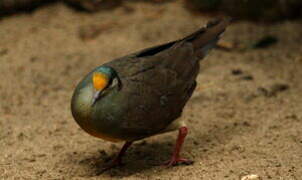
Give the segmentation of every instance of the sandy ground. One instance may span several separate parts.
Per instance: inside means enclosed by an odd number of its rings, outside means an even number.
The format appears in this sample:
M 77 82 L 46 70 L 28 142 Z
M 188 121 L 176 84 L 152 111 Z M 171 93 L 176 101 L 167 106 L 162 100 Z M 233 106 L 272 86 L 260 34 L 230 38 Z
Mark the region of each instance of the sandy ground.
M 0 24 L 0 129 L 0 179 L 181 179 L 236 179 L 248 174 L 257 174 L 263 179 L 276 179 L 297 180 L 302 178 L 302 47 L 302 23 L 297 21 L 290 21 L 269 25 L 240 22 L 233 25 L 226 31 L 224 41 L 246 44 L 265 35 L 273 35 L 279 38 L 279 43 L 265 49 L 227 52 L 218 50 L 213 51 L 201 65 L 203 70 L 198 78 L 198 87 L 183 114 L 183 118 L 187 121 L 190 132 L 182 152 L 183 156 L 195 160 L 194 165 L 163 168 L 156 165 L 170 158 L 177 132 L 154 137 L 135 143 L 125 158 L 126 166 L 97 175 L 99 170 L 115 155 L 121 145 L 103 141 L 90 136 L 81 130 L 72 118 L 70 111 L 70 99 L 75 86 L 82 76 L 98 65 L 109 60 L 146 47 L 178 38 L 195 30 L 210 18 L 191 14 L 183 8 L 180 1 L 160 5 L 137 2 L 131 2 L 112 11 L 105 11 L 94 14 L 85 14 L 76 12 L 62 4 L 56 4 L 39 9 L 32 14 L 21 14 L 1 19 Z M 96 28 L 100 32 L 91 35 L 87 37 L 87 31 Z

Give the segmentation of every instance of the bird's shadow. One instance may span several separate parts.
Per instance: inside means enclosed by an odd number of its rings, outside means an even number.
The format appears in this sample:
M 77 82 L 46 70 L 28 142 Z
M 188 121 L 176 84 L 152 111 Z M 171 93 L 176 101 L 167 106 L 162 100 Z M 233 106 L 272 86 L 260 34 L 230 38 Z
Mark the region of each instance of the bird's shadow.
M 133 144 L 128 150 L 126 154 L 123 158 L 123 165 L 118 167 L 113 168 L 103 172 L 102 170 L 107 167 L 114 159 L 117 155 L 121 147 L 113 146 L 112 147 L 109 155 L 104 150 L 100 150 L 96 151 L 88 156 L 84 157 L 82 153 L 79 153 L 73 156 L 72 159 L 80 159 L 78 164 L 84 168 L 89 170 L 86 175 L 92 177 L 96 176 L 105 175 L 113 177 L 126 177 L 136 173 L 155 168 L 160 167 L 161 163 L 162 163 L 170 158 L 174 144 L 173 145 L 174 139 L 170 136 L 165 136 L 165 138 L 160 140 L 156 142 L 154 141 L 151 142 L 143 140 Z M 76 160 L 72 162 L 77 162 Z
M 127 177 L 140 172 L 145 172 L 154 169 L 157 171 L 174 171 L 174 167 L 168 168 L 162 168 L 161 164 L 169 159 L 170 159 L 174 146 L 176 134 L 169 134 L 152 137 L 151 140 L 136 142 L 129 149 L 123 160 L 125 165 L 102 172 L 102 169 L 107 167 L 116 156 L 120 148 L 113 146 L 112 150 L 109 155 L 103 150 L 99 150 L 85 157 L 80 153 L 71 158 L 81 160 L 78 164 L 84 168 L 89 170 L 85 176 L 93 177 L 102 175 L 113 177 Z M 226 122 L 222 122 L 210 129 L 203 129 L 203 131 L 195 131 L 188 137 L 182 150 L 182 154 L 185 154 L 185 157 L 193 160 L 198 157 L 202 159 L 205 156 L 211 156 L 209 152 L 204 152 L 205 149 L 218 149 L 222 147 L 235 136 L 245 131 L 242 130 L 249 127 L 241 126 L 242 122 L 234 122 L 239 125 L 234 126 Z M 197 153 L 194 157 L 190 156 L 191 149 L 198 149 Z M 222 143 L 221 143 L 220 139 L 224 139 Z

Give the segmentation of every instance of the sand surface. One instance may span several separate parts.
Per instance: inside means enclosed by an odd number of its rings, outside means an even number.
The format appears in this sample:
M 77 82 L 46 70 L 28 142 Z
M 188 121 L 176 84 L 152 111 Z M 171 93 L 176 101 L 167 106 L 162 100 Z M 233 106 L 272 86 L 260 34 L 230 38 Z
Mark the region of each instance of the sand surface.
M 99 170 L 114 157 L 122 144 L 113 144 L 90 136 L 80 129 L 73 119 L 70 112 L 70 101 L 73 90 L 78 81 L 94 67 L 112 59 L 140 49 L 178 38 L 195 30 L 209 20 L 209 17 L 193 15 L 184 8 L 180 1 L 161 4 L 143 3 L 134 1 L 110 11 L 104 11 L 93 14 L 79 13 L 60 3 L 38 9 L 33 14 L 20 14 L 0 19 L 0 150 L 0 179 L 176 179 L 236 179 L 249 174 L 257 174 L 263 179 L 278 179 L 297 180 L 302 178 L 302 28 L 301 21 L 288 21 L 270 25 L 241 22 L 234 24 L 228 29 L 223 38 L 227 42 L 234 42 L 244 45 L 266 35 L 272 35 L 280 39 L 278 43 L 268 48 L 242 51 L 228 51 L 215 50 L 201 63 L 202 69 L 198 78 L 198 86 L 192 98 L 184 110 L 183 117 L 186 121 L 190 130 L 182 152 L 182 156 L 195 160 L 194 165 L 163 168 L 156 165 L 170 158 L 177 133 L 175 132 L 153 137 L 136 143 L 130 149 L 125 159 L 126 166 L 108 171 L 98 176 Z M 87 34 L 95 29 L 99 32 Z

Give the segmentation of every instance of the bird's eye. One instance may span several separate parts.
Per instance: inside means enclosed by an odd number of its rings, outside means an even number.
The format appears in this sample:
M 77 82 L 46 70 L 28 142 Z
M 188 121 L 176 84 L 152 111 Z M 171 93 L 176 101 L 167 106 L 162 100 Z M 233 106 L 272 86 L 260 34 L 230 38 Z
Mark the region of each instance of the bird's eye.
M 97 72 L 93 74 L 93 85 L 95 89 L 95 90 L 99 91 L 102 90 L 107 87 L 107 86 L 109 82 L 109 78 L 107 77 L 108 76 L 102 73 Z

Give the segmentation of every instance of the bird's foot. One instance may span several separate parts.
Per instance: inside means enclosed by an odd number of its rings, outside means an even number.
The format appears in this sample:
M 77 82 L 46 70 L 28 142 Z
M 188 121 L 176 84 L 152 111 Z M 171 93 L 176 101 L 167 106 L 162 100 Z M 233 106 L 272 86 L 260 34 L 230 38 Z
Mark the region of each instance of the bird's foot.
M 107 171 L 114 168 L 119 167 L 124 165 L 121 160 L 116 159 L 114 160 L 111 162 L 109 163 L 111 164 L 105 165 L 107 166 L 103 168 L 96 174 L 99 175 L 105 172 L 106 171 Z
M 123 165 L 122 160 L 122 158 L 128 148 L 131 146 L 132 142 L 126 142 L 123 146 L 116 158 L 106 167 L 102 169 L 102 170 L 97 173 L 99 175 L 106 171 L 116 167 L 121 166 Z
M 178 138 L 177 139 L 173 154 L 171 159 L 163 164 L 163 165 L 167 167 L 174 166 L 180 164 L 184 164 L 189 165 L 194 163 L 192 162 L 194 161 L 183 158 L 180 158 L 179 155 L 181 147 L 188 132 L 188 131 L 187 127 L 181 127 L 179 130 Z
M 163 166 L 169 167 L 179 165 L 179 164 L 190 165 L 194 163 L 194 161 L 188 159 L 182 158 L 176 158 L 172 157 L 172 158 L 164 163 Z

